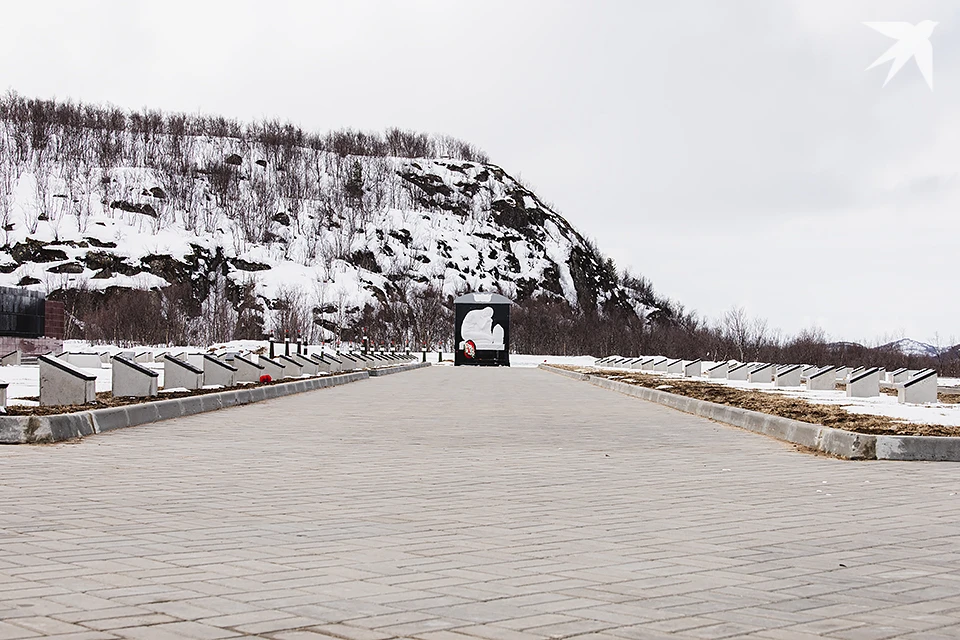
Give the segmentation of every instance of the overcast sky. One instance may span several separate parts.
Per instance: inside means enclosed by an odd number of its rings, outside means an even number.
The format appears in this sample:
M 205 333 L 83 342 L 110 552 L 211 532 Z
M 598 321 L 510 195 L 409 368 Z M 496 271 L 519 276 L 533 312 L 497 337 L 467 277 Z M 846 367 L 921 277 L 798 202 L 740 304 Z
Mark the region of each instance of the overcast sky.
M 112 103 L 123 107 L 205 112 L 245 119 L 277 116 L 312 130 L 401 127 L 458 136 L 486 150 L 494 162 L 525 181 L 618 263 L 650 278 L 659 291 L 713 319 L 736 304 L 790 333 L 818 324 L 832 337 L 870 342 L 905 335 L 924 341 L 960 342 L 960 299 L 957 282 L 960 217 L 960 5 L 952 1 L 805 0 L 699 1 L 422 0 L 262 2 L 36 0 L 4 6 L 5 36 L 0 42 L 0 86 L 26 95 Z M 862 25 L 862 21 L 940 21 L 933 34 L 935 91 L 930 91 L 912 60 L 883 88 L 888 66 L 864 70 L 895 41 Z

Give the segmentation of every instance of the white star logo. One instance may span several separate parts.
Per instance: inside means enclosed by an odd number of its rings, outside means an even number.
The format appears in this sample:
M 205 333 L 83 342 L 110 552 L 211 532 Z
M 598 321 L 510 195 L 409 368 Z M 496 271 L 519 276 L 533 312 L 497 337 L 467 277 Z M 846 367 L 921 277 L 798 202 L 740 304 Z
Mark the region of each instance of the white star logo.
M 933 73 L 932 46 L 929 39 L 938 23 L 926 20 L 914 25 L 904 22 L 864 22 L 863 24 L 891 38 L 894 38 L 898 41 L 866 69 L 871 69 L 890 60 L 893 61 L 883 86 L 887 84 L 911 57 L 915 59 L 918 67 L 931 90 L 933 89 Z

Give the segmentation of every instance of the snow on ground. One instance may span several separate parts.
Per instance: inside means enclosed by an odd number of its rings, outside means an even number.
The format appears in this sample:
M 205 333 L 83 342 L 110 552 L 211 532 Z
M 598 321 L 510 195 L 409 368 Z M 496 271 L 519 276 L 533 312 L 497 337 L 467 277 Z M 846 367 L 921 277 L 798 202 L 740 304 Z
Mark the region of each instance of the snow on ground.
M 783 395 L 802 399 L 815 404 L 836 405 L 852 413 L 870 415 L 885 416 L 906 422 L 950 426 L 960 426 L 960 404 L 946 404 L 940 403 L 923 405 L 911 404 L 899 404 L 897 397 L 884 394 L 873 398 L 848 398 L 845 391 L 808 391 L 803 387 L 774 387 L 773 383 L 755 383 L 703 377 L 685 378 L 681 375 L 656 372 L 642 371 L 646 375 L 654 375 L 664 378 L 664 383 L 669 385 L 669 380 L 684 380 L 724 385 L 735 388 Z M 601 368 L 621 370 L 620 368 L 604 366 Z M 621 369 L 629 372 L 642 373 L 636 370 Z
M 596 358 L 589 356 L 556 356 L 536 355 L 510 354 L 510 365 L 516 367 L 535 367 L 545 363 L 547 364 L 577 366 L 594 366 Z

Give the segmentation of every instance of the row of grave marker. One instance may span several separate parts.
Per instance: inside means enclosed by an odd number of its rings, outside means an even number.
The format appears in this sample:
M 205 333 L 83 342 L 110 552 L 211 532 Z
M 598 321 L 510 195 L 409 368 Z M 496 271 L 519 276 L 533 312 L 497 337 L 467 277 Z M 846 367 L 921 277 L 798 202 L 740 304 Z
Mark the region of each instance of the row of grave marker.
M 881 368 L 798 365 L 779 365 L 767 363 L 742 363 L 734 361 L 712 362 L 693 360 L 672 359 L 661 356 L 646 356 L 635 358 L 612 356 L 597 360 L 596 364 L 637 370 L 681 375 L 685 377 L 702 377 L 761 383 L 773 383 L 775 387 L 799 387 L 804 383 L 808 391 L 820 391 L 835 390 L 837 383 L 845 383 L 847 397 L 879 397 L 881 381 L 897 389 L 899 402 L 907 404 L 938 403 L 937 388 L 938 381 L 936 371 L 930 369 L 920 370 L 899 369 L 889 372 Z
M 274 380 L 399 365 L 414 360 L 412 356 L 388 353 L 376 354 L 345 353 L 336 355 L 321 352 L 308 355 L 280 355 L 272 359 L 261 355 L 255 360 L 249 355 L 234 353 L 219 357 L 208 354 L 191 354 L 190 359 L 164 354 L 156 361 L 164 363 L 164 389 L 196 390 L 208 386 L 230 387 L 244 383 L 260 383 L 265 375 Z M 40 382 L 40 406 L 57 406 L 87 404 L 96 401 L 95 376 L 83 369 L 101 368 L 102 362 L 99 354 L 63 354 L 57 357 L 38 355 Z M 117 397 L 154 397 L 158 395 L 159 372 L 124 354 L 112 356 L 112 396 Z M 6 383 L 0 383 L 0 406 L 6 406 Z

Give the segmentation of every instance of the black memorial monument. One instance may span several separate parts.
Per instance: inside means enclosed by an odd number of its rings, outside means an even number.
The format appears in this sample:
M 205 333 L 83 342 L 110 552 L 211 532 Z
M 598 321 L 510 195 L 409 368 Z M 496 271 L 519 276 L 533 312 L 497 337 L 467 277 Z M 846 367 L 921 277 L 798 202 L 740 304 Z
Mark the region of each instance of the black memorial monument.
M 509 366 L 509 327 L 511 300 L 499 294 L 487 293 L 470 293 L 459 297 L 454 301 L 455 311 L 455 355 L 454 360 L 455 366 L 466 365 Z

